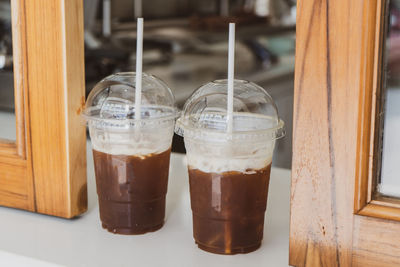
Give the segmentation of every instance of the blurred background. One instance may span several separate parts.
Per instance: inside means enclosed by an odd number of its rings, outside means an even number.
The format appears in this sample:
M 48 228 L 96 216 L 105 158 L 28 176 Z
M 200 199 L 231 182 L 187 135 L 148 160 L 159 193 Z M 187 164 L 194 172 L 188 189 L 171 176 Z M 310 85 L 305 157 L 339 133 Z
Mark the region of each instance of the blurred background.
M 275 162 L 278 166 L 289 168 L 291 164 L 291 134 L 294 68 L 295 24 L 295 1 L 269 0 L 246 1 L 208 0 L 199 1 L 189 0 L 149 0 L 145 1 L 121 0 L 85 0 L 86 81 L 88 90 L 103 77 L 115 72 L 135 70 L 136 34 L 136 17 L 145 17 L 144 42 L 144 71 L 163 79 L 171 88 L 176 98 L 178 107 L 182 107 L 185 101 L 196 88 L 212 80 L 225 78 L 227 74 L 228 22 L 237 22 L 236 64 L 236 77 L 252 81 L 259 84 L 268 90 L 277 103 L 280 114 L 288 126 L 288 136 L 278 144 Z M 184 152 L 183 140 L 175 135 L 173 147 L 173 151 Z
M 145 18 L 144 39 L 144 71 L 159 77 L 169 85 L 180 108 L 193 91 L 203 84 L 216 79 L 227 78 L 228 22 L 236 22 L 236 78 L 250 80 L 264 87 L 276 101 L 280 115 L 287 125 L 287 136 L 278 143 L 274 161 L 277 166 L 291 168 L 291 146 L 295 32 L 296 0 L 160 0 L 84 0 L 85 49 L 86 95 L 93 88 L 94 84 L 106 76 L 116 72 L 135 70 L 136 35 L 136 17 Z M 1 118 L 14 113 L 11 23 L 10 0 L 0 0 L 0 111 L 0 123 L 12 131 L 0 131 L 0 137 L 15 140 L 15 120 L 7 120 Z M 173 147 L 173 151 L 184 152 L 183 140 L 175 135 Z
M 136 33 L 136 17 L 145 18 L 144 41 L 144 71 L 157 76 L 166 82 L 171 88 L 180 108 L 195 89 L 207 82 L 227 77 L 228 22 L 236 22 L 236 78 L 250 80 L 264 87 L 276 101 L 280 115 L 285 122 L 287 133 L 286 137 L 278 141 L 274 161 L 275 166 L 291 168 L 292 138 L 295 35 L 296 0 L 145 0 L 84 0 L 85 56 L 86 94 L 103 78 L 115 72 L 135 71 Z M 387 144 L 400 140 L 396 137 L 400 132 L 399 123 L 395 123 L 400 116 L 398 101 L 400 94 L 400 52 L 399 24 L 400 18 L 400 0 L 389 0 L 388 5 L 388 29 L 386 34 L 385 93 L 385 134 L 383 143 L 383 167 L 382 184 L 386 177 L 397 177 L 396 157 L 388 156 L 397 146 Z M 14 99 L 10 0 L 0 0 L 0 138 L 15 140 Z M 184 152 L 183 139 L 174 136 L 173 151 Z

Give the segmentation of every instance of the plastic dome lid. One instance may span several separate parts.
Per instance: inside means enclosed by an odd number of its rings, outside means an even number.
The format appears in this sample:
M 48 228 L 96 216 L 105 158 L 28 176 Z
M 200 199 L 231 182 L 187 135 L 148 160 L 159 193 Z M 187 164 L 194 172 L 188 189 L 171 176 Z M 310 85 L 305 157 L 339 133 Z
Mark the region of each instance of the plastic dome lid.
M 135 88 L 136 72 L 126 72 L 111 75 L 96 84 L 87 99 L 83 115 L 89 122 L 98 124 L 105 127 L 122 127 L 124 128 L 133 126 L 138 122 L 135 118 Z M 140 124 L 146 126 L 154 124 L 158 124 L 163 121 L 175 119 L 178 115 L 173 94 L 168 86 L 157 77 L 143 73 L 142 80 L 141 115 Z
M 196 90 L 186 102 L 181 115 L 176 124 L 175 131 L 178 135 L 184 136 L 186 138 L 214 141 L 237 140 L 242 140 L 252 138 L 253 141 L 274 140 L 285 136 L 284 123 L 279 117 L 277 108 L 271 96 L 261 87 L 254 83 L 242 80 L 234 80 L 234 87 L 233 112 L 233 129 L 231 133 L 227 133 L 227 80 L 216 80 L 205 85 Z

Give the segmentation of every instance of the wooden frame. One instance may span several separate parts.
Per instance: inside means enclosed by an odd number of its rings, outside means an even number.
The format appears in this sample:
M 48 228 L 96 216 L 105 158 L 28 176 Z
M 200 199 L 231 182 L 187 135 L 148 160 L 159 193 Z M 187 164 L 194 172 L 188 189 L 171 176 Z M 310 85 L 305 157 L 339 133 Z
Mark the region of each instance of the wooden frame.
M 376 116 L 379 105 L 381 81 L 383 13 L 386 1 L 312 0 L 314 1 L 298 1 L 295 79 L 293 151 L 290 236 L 290 264 L 296 266 L 400 266 L 400 222 L 394 221 L 400 219 L 397 200 L 386 199 L 380 196 L 374 197 L 374 175 L 379 167 L 374 159 L 378 154 L 376 136 L 380 120 Z
M 83 2 L 79 0 L 11 0 L 14 66 L 15 107 L 17 130 L 16 143 L 3 140 L 0 143 L 0 205 L 68 218 L 78 215 L 85 211 L 87 206 L 86 177 L 86 138 L 85 125 L 79 116 L 84 100 L 83 16 Z
M 388 13 L 387 6 L 389 1 L 379 1 L 377 7 L 377 14 L 375 36 L 375 40 L 374 62 L 373 69 L 374 73 L 373 77 L 371 95 L 368 96 L 369 101 L 361 112 L 364 125 L 360 126 L 359 135 L 360 140 L 363 136 L 365 139 L 359 146 L 358 159 L 359 163 L 356 172 L 355 199 L 354 210 L 357 214 L 386 219 L 390 219 L 400 221 L 400 200 L 390 198 L 383 196 L 377 192 L 377 177 L 380 173 L 382 138 L 382 133 L 384 117 L 383 116 L 384 96 L 383 98 L 385 74 L 383 71 L 385 44 L 385 40 L 387 29 L 386 21 L 384 15 Z

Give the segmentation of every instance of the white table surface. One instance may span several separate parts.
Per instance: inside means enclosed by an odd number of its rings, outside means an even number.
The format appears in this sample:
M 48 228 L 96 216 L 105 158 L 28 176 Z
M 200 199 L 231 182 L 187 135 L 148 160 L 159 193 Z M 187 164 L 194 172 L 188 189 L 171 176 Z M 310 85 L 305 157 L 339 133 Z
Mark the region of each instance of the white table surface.
M 192 222 L 189 198 L 188 179 L 185 163 L 185 155 L 172 153 L 165 225 L 159 231 L 139 236 L 126 236 L 112 234 L 101 228 L 99 217 L 92 158 L 89 142 L 88 144 L 88 184 L 89 204 L 88 211 L 77 219 L 69 220 L 8 208 L 0 207 L 0 266 L 7 266 L 118 266 L 251 266 L 270 266 L 275 267 L 288 266 L 288 261 L 290 178 L 290 170 L 272 168 L 270 188 L 263 243 L 260 249 L 249 254 L 229 256 L 211 254 L 198 249 L 192 238 Z

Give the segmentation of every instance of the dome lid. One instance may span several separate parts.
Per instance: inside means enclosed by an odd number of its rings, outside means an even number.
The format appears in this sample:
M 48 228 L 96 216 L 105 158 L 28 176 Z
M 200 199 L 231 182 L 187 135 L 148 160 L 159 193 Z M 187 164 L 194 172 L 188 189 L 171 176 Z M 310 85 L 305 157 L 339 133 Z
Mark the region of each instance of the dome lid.
M 216 80 L 205 85 L 196 90 L 186 102 L 181 115 L 176 124 L 175 132 L 179 135 L 193 139 L 202 139 L 206 138 L 211 141 L 236 140 L 241 140 L 249 138 L 262 141 L 269 139 L 274 140 L 285 136 L 284 123 L 279 117 L 277 108 L 271 96 L 261 87 L 254 83 L 242 80 L 234 80 L 234 87 L 233 112 L 233 126 L 231 134 L 227 132 L 227 80 Z
M 136 72 L 125 72 L 111 75 L 105 78 L 96 85 L 90 93 L 87 99 L 85 108 L 82 115 L 89 121 L 96 121 L 104 126 L 110 126 L 133 125 L 138 122 L 135 118 L 135 90 Z M 175 119 L 178 114 L 175 104 L 175 99 L 169 87 L 161 80 L 154 76 L 143 73 L 142 80 L 141 115 L 140 124 L 156 123 L 161 120 Z

